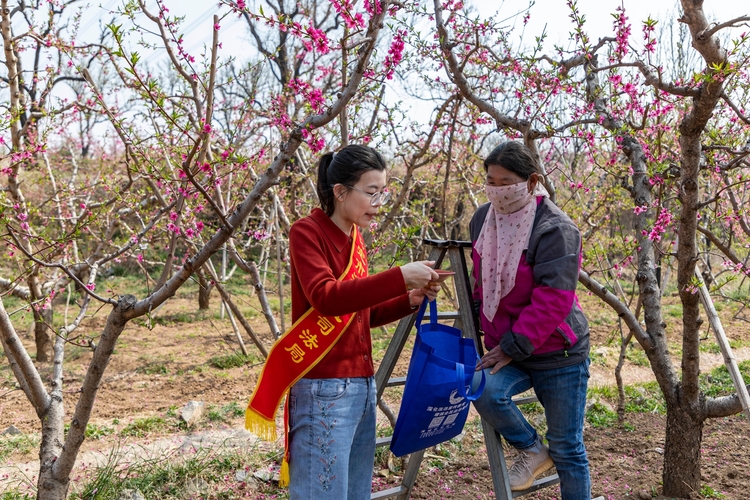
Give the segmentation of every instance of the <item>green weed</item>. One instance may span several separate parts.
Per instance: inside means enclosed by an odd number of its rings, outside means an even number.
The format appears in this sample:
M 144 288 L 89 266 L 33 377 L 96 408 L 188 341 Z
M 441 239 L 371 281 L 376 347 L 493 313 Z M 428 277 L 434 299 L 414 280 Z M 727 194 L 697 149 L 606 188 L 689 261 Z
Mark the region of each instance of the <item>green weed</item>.
M 638 366 L 650 366 L 649 361 L 644 351 L 640 347 L 636 348 L 631 343 L 626 351 L 626 359 L 634 364 Z
M 732 394 L 736 392 L 732 379 L 726 366 L 720 365 L 707 374 L 701 374 L 699 382 L 702 390 L 705 395 L 709 397 L 713 397 Z M 750 360 L 739 363 L 739 369 L 746 384 L 750 383 Z
M 245 412 L 245 407 L 236 402 L 232 402 L 222 407 L 222 411 L 227 415 L 234 418 L 244 416 Z
M 601 398 L 613 401 L 616 401 L 618 397 L 617 388 L 613 386 L 608 385 L 606 386 L 588 387 L 588 393 L 589 397 L 595 396 L 599 396 Z
M 700 343 L 699 348 L 700 352 L 703 352 L 715 354 L 719 354 L 721 351 L 720 346 L 715 342 L 709 339 L 705 339 Z
M 239 352 L 235 352 L 230 354 L 213 357 L 208 360 L 208 364 L 213 367 L 224 370 L 225 369 L 235 368 L 258 362 L 257 356 L 251 355 L 246 356 Z
M 600 326 L 607 326 L 615 324 L 618 317 L 610 312 L 612 311 L 603 311 L 601 312 L 594 312 L 590 314 L 588 320 L 591 325 Z
M 119 432 L 120 436 L 125 437 L 143 437 L 150 433 L 166 431 L 174 427 L 174 425 L 170 424 L 163 418 L 155 416 L 139 419 L 138 419 L 127 425 Z
M 142 458 L 134 463 L 125 463 L 118 449 L 113 449 L 105 465 L 96 470 L 95 475 L 76 492 L 71 495 L 72 500 L 115 500 L 124 489 L 139 490 L 146 499 L 165 499 L 202 498 L 208 500 L 228 500 L 244 496 L 245 482 L 233 478 L 237 471 L 247 471 L 245 464 L 258 464 L 264 461 L 255 449 L 247 450 L 207 449 L 201 448 L 191 455 L 165 455 Z M 288 498 L 285 492 L 280 491 L 272 484 L 259 484 L 262 493 L 279 493 L 278 498 Z
M 115 430 L 113 428 L 105 426 L 99 426 L 89 423 L 86 428 L 85 437 L 88 439 L 98 440 L 104 437 L 109 435 L 114 434 Z
M 37 449 L 39 445 L 40 439 L 36 434 L 21 434 L 19 435 L 10 435 L 0 437 L 0 462 L 3 462 L 6 458 L 12 454 L 19 453 L 25 455 L 29 454 Z
M 74 344 L 68 344 L 65 350 L 65 360 L 69 362 L 74 361 L 81 358 L 85 354 L 91 350 L 86 347 L 79 346 Z
M 711 498 L 720 499 L 725 498 L 725 495 L 715 490 L 711 486 L 705 485 L 701 487 L 700 493 L 702 497 L 707 498 Z
M 207 413 L 207 419 L 212 422 L 226 422 L 225 414 L 222 409 L 214 405 L 209 405 Z
M 663 308 L 665 315 L 675 318 L 681 318 L 683 313 L 682 304 L 665 304 Z
M 656 382 L 643 383 L 645 384 L 629 385 L 624 387 L 626 397 L 625 406 L 625 411 L 635 413 L 649 413 L 666 414 L 666 405 L 661 391 Z
M 604 405 L 598 402 L 591 405 L 591 406 L 586 413 L 586 419 L 594 428 L 604 428 L 613 426 L 617 421 L 617 414 L 609 409 Z
M 148 375 L 165 375 L 169 373 L 165 363 L 156 362 L 143 367 L 139 368 L 135 371 Z
M 607 358 L 605 354 L 592 351 L 590 354 L 591 363 L 594 364 L 602 366 L 606 366 Z
M 0 494 L 0 500 L 33 500 L 34 497 L 26 493 L 22 493 L 16 489 L 8 489 Z

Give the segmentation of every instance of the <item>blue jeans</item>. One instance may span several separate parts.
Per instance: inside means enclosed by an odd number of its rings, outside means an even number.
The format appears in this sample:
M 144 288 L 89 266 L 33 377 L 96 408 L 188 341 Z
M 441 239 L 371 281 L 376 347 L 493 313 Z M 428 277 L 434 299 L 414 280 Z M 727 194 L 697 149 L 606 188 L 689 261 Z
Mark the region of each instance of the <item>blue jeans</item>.
M 289 434 L 290 500 L 362 500 L 370 498 L 374 461 L 376 429 L 376 391 L 374 377 L 364 378 L 322 379 L 300 379 L 292 388 L 290 394 L 289 421 L 290 430 Z
M 583 430 L 587 388 L 589 376 L 588 368 L 590 360 L 584 362 L 570 366 L 545 370 L 522 368 L 511 364 L 504 367 L 494 375 L 490 375 L 490 369 L 485 370 L 487 380 L 484 391 L 474 404 L 481 416 L 516 449 L 525 450 L 533 446 L 538 438 L 537 431 L 528 422 L 511 398 L 532 388 L 544 408 L 548 429 L 547 436 L 550 455 L 553 460 L 560 478 L 562 500 L 590 500 L 590 479 L 588 459 L 583 441 Z

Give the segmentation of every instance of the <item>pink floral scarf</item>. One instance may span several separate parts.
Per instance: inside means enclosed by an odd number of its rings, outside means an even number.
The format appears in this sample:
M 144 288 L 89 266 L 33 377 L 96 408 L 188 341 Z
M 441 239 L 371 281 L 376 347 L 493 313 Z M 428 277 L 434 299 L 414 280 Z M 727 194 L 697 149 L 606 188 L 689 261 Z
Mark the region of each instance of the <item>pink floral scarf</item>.
M 500 302 L 514 287 L 518 267 L 522 253 L 527 248 L 536 212 L 536 196 L 550 196 L 540 181 L 537 183 L 533 193 L 528 192 L 527 181 L 507 186 L 486 186 L 486 192 L 491 204 L 475 246 L 481 258 L 481 271 L 483 296 L 482 301 L 484 316 L 491 321 L 494 317 Z

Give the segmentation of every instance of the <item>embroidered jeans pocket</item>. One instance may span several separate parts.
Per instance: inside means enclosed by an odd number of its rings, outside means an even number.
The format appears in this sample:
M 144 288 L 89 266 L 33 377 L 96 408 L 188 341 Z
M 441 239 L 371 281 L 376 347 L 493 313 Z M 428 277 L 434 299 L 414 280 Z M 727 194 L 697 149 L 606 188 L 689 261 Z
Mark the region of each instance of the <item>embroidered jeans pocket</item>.
M 349 379 L 341 378 L 334 378 L 330 379 L 318 379 L 314 385 L 313 394 L 316 398 L 327 400 L 335 400 L 341 398 L 347 391 L 350 382 Z

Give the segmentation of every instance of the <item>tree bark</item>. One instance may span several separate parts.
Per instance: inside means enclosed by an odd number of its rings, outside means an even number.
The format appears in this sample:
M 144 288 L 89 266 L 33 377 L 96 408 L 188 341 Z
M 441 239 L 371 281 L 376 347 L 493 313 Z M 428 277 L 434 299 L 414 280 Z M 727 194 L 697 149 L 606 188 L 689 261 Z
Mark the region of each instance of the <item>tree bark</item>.
M 52 309 L 48 308 L 43 311 L 34 311 L 34 336 L 36 348 L 36 360 L 40 362 L 46 362 L 50 361 L 50 356 L 52 349 L 52 341 L 49 326 L 52 322 Z
M 695 492 L 700 491 L 700 472 L 701 468 L 700 449 L 702 440 L 703 418 L 694 416 L 682 406 L 672 407 L 668 405 L 665 444 L 663 479 L 663 492 L 667 497 L 690 498 Z
M 62 336 L 58 336 L 55 343 L 53 376 L 51 382 L 50 403 L 47 407 L 42 422 L 42 441 L 40 445 L 40 472 L 38 484 L 38 492 L 37 499 L 42 500 L 56 500 L 66 497 L 69 486 L 69 475 L 56 479 L 54 472 L 54 465 L 62 452 L 64 436 L 64 420 L 65 414 L 62 393 L 62 368 L 65 340 Z
M 196 273 L 199 284 L 198 300 L 199 306 L 199 310 L 208 310 L 210 305 L 210 296 L 213 286 L 213 284 L 206 279 L 203 268 Z

